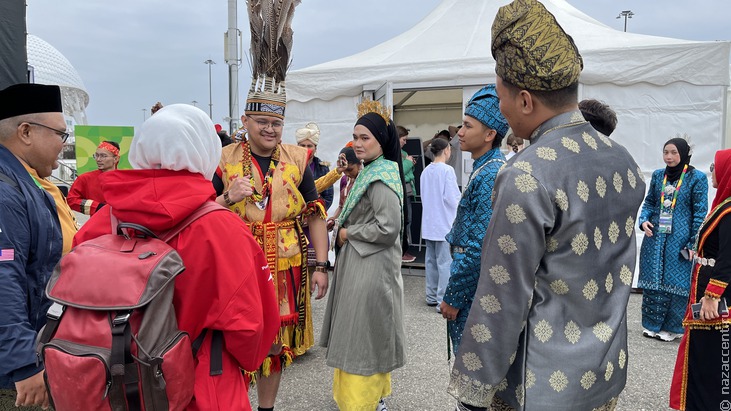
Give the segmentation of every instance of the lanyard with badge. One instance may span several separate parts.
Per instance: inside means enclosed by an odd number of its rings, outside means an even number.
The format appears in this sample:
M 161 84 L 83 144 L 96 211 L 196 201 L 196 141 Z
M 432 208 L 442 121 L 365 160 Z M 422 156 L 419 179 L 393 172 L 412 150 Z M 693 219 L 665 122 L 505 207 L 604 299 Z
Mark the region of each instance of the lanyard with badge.
M 672 232 L 672 216 L 677 200 L 678 193 L 681 187 L 688 168 L 688 163 L 684 167 L 676 186 L 670 185 L 667 184 L 667 173 L 664 177 L 660 202 L 660 211 L 658 233 L 669 234 Z M 672 194 L 672 200 L 666 199 L 666 195 L 671 196 Z

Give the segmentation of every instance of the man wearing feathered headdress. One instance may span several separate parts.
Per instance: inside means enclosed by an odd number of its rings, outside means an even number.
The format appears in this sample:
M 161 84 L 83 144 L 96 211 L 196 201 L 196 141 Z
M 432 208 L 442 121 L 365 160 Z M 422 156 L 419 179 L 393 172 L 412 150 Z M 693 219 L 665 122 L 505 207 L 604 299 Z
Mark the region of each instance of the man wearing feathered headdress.
M 286 104 L 285 79 L 292 42 L 291 22 L 294 10 L 299 1 L 266 1 L 248 2 L 251 33 L 251 46 L 253 77 L 242 121 L 248 135 L 242 142 L 225 146 L 214 183 L 218 192 L 217 202 L 231 209 L 246 222 L 265 253 L 271 271 L 280 308 L 281 326 L 279 334 L 272 344 L 270 355 L 258 370 L 247 370 L 257 381 L 259 410 L 272 410 L 281 378 L 282 369 L 313 345 L 314 340 L 311 315 L 310 296 L 317 288 L 317 299 L 323 298 L 327 290 L 327 238 L 324 206 L 318 195 L 312 173 L 308 166 L 309 156 L 308 149 L 281 143 Z M 298 222 L 300 218 L 307 221 L 317 260 L 315 270 L 309 274 L 306 264 L 307 241 Z M 236 251 L 236 244 L 231 244 L 232 253 Z
M 637 211 L 644 195 L 643 175 L 626 149 L 591 127 L 578 110 L 577 93 L 582 60 L 576 45 L 548 10 L 537 0 L 517 0 L 499 9 L 492 27 L 492 52 L 495 59 L 500 110 L 517 137 L 530 140 L 530 145 L 506 163 L 496 177 L 492 218 L 482 243 L 481 269 L 474 300 L 466 322 L 448 391 L 460 401 L 460 409 L 541 410 L 613 410 L 626 381 L 628 352 L 626 310 L 636 259 L 635 230 Z

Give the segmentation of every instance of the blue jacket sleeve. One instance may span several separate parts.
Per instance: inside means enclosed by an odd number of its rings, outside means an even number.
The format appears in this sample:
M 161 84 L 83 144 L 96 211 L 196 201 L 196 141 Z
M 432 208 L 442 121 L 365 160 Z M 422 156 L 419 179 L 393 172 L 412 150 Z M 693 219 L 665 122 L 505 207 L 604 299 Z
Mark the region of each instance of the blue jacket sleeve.
M 0 203 L 0 248 L 5 257 L 0 260 L 0 299 L 4 307 L 0 310 L 0 367 L 0 376 L 7 376 L 14 382 L 20 381 L 33 375 L 44 368 L 36 366 L 35 344 L 36 332 L 29 319 L 26 265 L 31 253 L 31 238 L 27 212 L 25 208 L 13 194 L 8 194 L 7 190 L 0 190 L 0 194 L 4 197 Z M 14 256 L 12 260 L 5 260 L 11 252 Z

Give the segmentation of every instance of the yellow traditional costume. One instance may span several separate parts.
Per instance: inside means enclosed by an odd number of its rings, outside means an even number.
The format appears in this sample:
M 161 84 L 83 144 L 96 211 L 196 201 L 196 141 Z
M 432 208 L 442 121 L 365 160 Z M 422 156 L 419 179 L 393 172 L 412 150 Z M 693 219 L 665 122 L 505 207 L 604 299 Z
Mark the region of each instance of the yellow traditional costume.
M 253 159 L 247 142 L 225 146 L 219 167 L 222 173 L 221 177 L 226 191 L 232 179 L 251 174 L 256 193 L 266 192 L 265 185 L 270 185 L 270 191 L 265 207 L 253 200 L 246 199 L 229 207 L 246 222 L 265 253 L 272 275 L 279 304 L 282 327 L 277 342 L 283 343 L 285 349 L 280 357 L 268 357 L 262 368 L 264 377 L 280 370 L 282 366 L 289 365 L 295 356 L 303 354 L 314 342 L 310 303 L 309 278 L 306 268 L 302 270 L 306 248 L 306 241 L 297 217 L 305 218 L 313 213 L 325 218 L 324 206 L 318 201 L 306 203 L 298 188 L 307 165 L 308 153 L 307 149 L 285 144 L 278 146 L 273 158 L 278 156 L 269 184 Z
M 300 185 L 305 178 L 309 155 L 307 149 L 285 144 L 277 144 L 269 159 L 267 170 L 254 158 L 248 141 L 242 136 L 243 142 L 224 147 L 217 174 L 226 192 L 234 178 L 249 176 L 255 194 L 236 203 L 227 203 L 248 225 L 264 252 L 274 281 L 276 297 L 280 307 L 281 329 L 274 343 L 281 343 L 283 347 L 281 354 L 267 357 L 260 370 L 262 376 L 266 377 L 289 365 L 295 357 L 304 353 L 314 342 L 310 300 L 310 280 L 306 264 L 307 241 L 300 222 L 313 214 L 325 220 L 326 214 L 322 201 L 315 197 L 307 201 L 300 190 Z M 251 45 L 253 76 L 246 103 L 245 114 L 284 119 L 286 96 L 284 81 L 292 43 L 292 32 L 289 26 L 297 2 L 274 5 L 267 1 L 248 4 L 251 33 Z

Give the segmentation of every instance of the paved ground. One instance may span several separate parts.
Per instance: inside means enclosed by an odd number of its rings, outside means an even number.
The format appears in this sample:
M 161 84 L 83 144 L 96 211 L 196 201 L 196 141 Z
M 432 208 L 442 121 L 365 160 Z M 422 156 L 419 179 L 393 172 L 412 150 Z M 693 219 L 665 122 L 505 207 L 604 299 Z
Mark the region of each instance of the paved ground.
M 455 400 L 445 392 L 450 370 L 447 360 L 446 343 L 446 323 L 433 309 L 424 304 L 424 282 L 423 271 L 418 269 L 403 269 L 404 278 L 407 336 L 407 365 L 393 373 L 393 395 L 386 401 L 390 410 L 454 410 Z M 651 411 L 668 409 L 668 395 L 678 342 L 667 343 L 641 337 L 640 311 L 641 295 L 632 293 L 628 307 L 629 351 L 628 384 L 620 397 L 617 410 Z M 281 411 L 338 410 L 332 398 L 332 369 L 325 365 L 325 349 L 315 346 L 285 371 L 281 389 L 275 409 Z M 316 342 L 319 336 L 325 304 L 325 300 L 312 303 Z M 252 388 L 251 397 L 252 406 L 256 409 L 256 390 Z
M 430 307 L 424 303 L 424 270 L 404 268 L 405 308 L 408 345 L 406 366 L 393 373 L 393 393 L 386 403 L 391 411 L 453 410 L 455 402 L 445 391 L 451 366 L 447 361 L 446 342 L 446 322 Z M 666 343 L 642 337 L 641 317 L 640 313 L 641 295 L 632 293 L 628 307 L 629 352 L 627 385 L 619 400 L 617 411 L 650 411 L 667 410 L 670 383 L 679 342 Z M 325 365 L 325 349 L 315 346 L 286 370 L 276 406 L 276 411 L 291 411 L 338 410 L 332 398 L 332 369 Z M 316 341 L 318 341 L 325 304 L 324 300 L 313 302 L 313 315 Z M 252 406 L 256 409 L 256 390 L 252 389 L 250 394 Z M 89 217 L 77 213 L 77 219 L 83 224 Z

